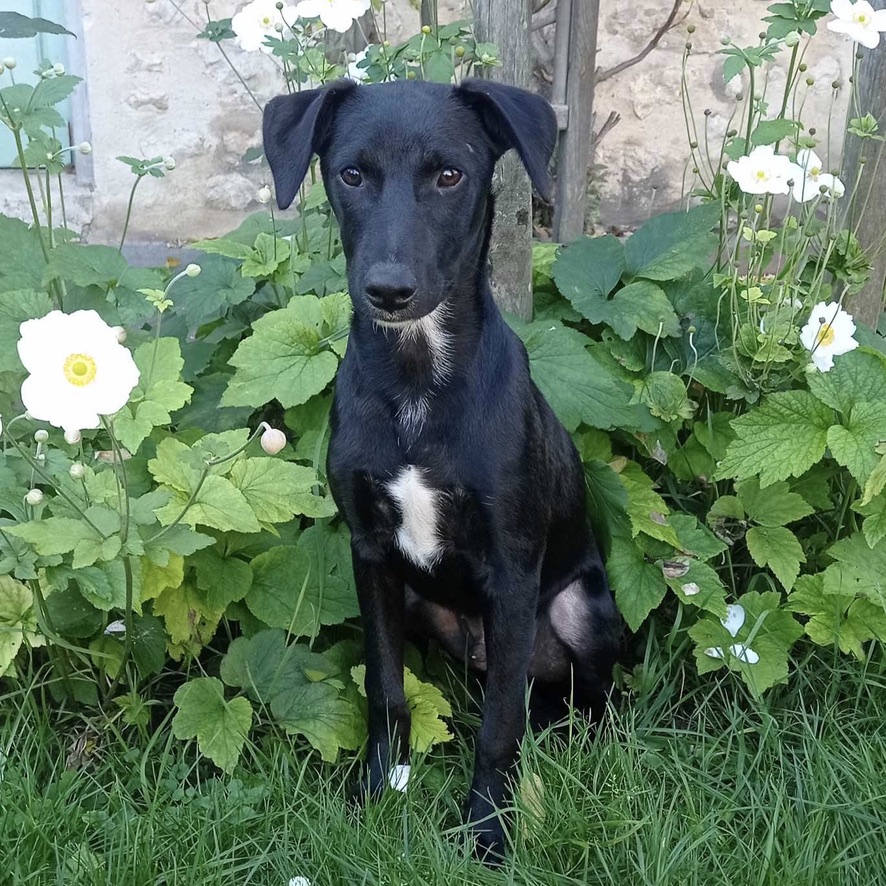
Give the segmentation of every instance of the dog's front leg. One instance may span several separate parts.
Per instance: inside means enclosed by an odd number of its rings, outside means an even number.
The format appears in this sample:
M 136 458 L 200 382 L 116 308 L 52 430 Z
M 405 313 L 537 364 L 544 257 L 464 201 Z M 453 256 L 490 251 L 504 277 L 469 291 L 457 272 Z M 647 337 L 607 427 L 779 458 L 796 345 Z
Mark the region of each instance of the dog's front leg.
M 527 672 L 535 633 L 538 578 L 534 575 L 515 576 L 499 575 L 483 615 L 487 658 L 487 674 L 483 718 L 476 742 L 475 767 L 467 808 L 467 819 L 476 834 L 478 854 L 488 862 L 495 863 L 504 854 L 505 834 L 499 811 L 509 799 L 509 779 L 513 774 L 520 742 L 525 730 L 525 695 Z
M 361 799 L 368 795 L 376 796 L 384 789 L 394 765 L 407 763 L 409 751 L 410 715 L 405 699 L 403 677 L 404 585 L 385 562 L 370 562 L 353 550 L 354 573 L 364 632 L 366 663 L 365 689 L 368 701 L 369 728 L 367 760 L 363 776 L 356 787 L 356 794 Z

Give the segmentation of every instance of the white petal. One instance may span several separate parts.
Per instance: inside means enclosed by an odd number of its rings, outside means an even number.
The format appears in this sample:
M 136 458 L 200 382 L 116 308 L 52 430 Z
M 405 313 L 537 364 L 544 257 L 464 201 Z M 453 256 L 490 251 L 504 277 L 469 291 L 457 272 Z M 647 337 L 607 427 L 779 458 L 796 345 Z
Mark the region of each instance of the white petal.
M 704 654 L 711 658 L 720 659 L 724 658 L 724 652 L 722 648 L 718 647 L 709 647 L 704 650 Z
M 811 355 L 812 362 L 819 371 L 826 372 L 833 368 L 833 354 L 828 350 L 824 350 L 818 347 Z
M 730 653 L 741 662 L 748 664 L 755 664 L 759 662 L 759 655 L 751 648 L 743 644 L 738 643 L 729 647 Z
M 877 48 L 880 42 L 880 32 L 874 27 L 866 27 L 857 26 L 858 30 L 857 34 L 852 35 L 857 42 L 869 49 L 873 49 Z
M 832 13 L 841 19 L 847 19 L 851 21 L 853 13 L 853 5 L 851 0 L 832 0 L 830 7 Z
M 746 614 L 743 606 L 739 604 L 729 604 L 727 607 L 727 614 L 725 618 L 720 620 L 722 625 L 730 634 L 734 639 L 745 622 Z
M 409 764 L 402 764 L 394 767 L 389 776 L 389 785 L 395 790 L 402 792 L 406 792 L 410 776 L 411 768 Z
M 827 28 L 833 32 L 840 33 L 851 36 L 855 33 L 856 26 L 853 22 L 840 19 L 827 21 Z
M 886 31 L 886 8 L 881 10 L 875 10 L 873 17 L 873 27 L 878 31 L 882 32 Z

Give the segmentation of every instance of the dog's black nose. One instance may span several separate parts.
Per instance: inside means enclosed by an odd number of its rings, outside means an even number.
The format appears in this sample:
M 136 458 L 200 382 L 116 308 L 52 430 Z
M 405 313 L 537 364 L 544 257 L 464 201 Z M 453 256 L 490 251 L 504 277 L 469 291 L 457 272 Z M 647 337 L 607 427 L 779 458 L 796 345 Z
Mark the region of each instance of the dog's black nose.
M 401 265 L 393 264 L 373 266 L 368 272 L 365 283 L 365 290 L 372 305 L 379 309 L 389 312 L 401 310 L 409 304 L 416 290 L 417 282 L 414 275 Z

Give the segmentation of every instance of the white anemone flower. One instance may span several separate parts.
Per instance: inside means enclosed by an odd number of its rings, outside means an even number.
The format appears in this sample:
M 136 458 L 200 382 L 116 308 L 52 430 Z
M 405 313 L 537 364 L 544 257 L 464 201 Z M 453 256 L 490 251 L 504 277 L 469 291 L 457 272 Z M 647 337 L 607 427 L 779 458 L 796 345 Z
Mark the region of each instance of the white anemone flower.
M 860 0 L 854 3 L 849 0 L 831 0 L 831 11 L 837 18 L 826 23 L 829 30 L 844 34 L 857 43 L 870 49 L 875 49 L 879 45 L 881 32 L 886 32 L 886 10 L 875 10 L 867 0 Z
M 797 176 L 797 168 L 786 156 L 775 154 L 773 146 L 765 145 L 754 148 L 749 155 L 743 156 L 737 161 L 730 161 L 727 166 L 728 173 L 736 181 L 743 192 L 749 194 L 788 194 L 790 189 L 788 182 Z
M 292 23 L 297 15 L 293 6 L 285 6 L 281 9 L 277 9 L 277 0 L 253 0 L 232 17 L 231 27 L 236 35 L 236 43 L 243 51 L 252 52 L 259 50 L 267 54 L 272 50 L 265 44 L 265 37 L 278 37 L 283 26 Z
M 826 303 L 822 302 L 815 305 L 808 321 L 801 331 L 800 340 L 804 347 L 811 352 L 811 360 L 819 371 L 826 372 L 833 368 L 835 357 L 853 350 L 858 347 L 858 341 L 853 338 L 856 328 L 852 316 L 835 303 Z
M 364 14 L 369 10 L 371 0 L 302 0 L 295 7 L 295 14 L 301 18 L 319 18 L 325 27 L 343 33 L 350 29 L 354 21 Z
M 139 381 L 139 371 L 130 352 L 118 342 L 116 333 L 94 310 L 80 310 L 69 315 L 55 310 L 42 318 L 25 321 L 20 327 L 21 337 L 17 346 L 20 359 L 30 375 L 22 385 L 21 398 L 31 418 L 46 421 L 72 435 L 80 430 L 100 427 L 100 416 L 111 416 L 125 406 L 133 389 Z
M 796 171 L 792 192 L 793 199 L 798 202 L 807 202 L 821 195 L 821 187 L 825 187 L 824 196 L 838 198 L 844 196 L 845 188 L 842 182 L 838 177 L 822 171 L 822 161 L 812 149 L 803 149 L 797 153 Z

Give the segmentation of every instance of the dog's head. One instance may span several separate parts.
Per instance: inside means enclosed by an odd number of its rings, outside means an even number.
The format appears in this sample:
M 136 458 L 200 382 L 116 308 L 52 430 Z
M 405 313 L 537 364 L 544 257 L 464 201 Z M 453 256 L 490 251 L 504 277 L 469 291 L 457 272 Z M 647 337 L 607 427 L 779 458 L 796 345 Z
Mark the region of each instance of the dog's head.
M 294 199 L 314 153 L 319 154 L 326 191 L 341 228 L 351 295 L 358 315 L 393 325 L 414 320 L 430 313 L 479 268 L 488 234 L 489 193 L 495 161 L 509 149 L 516 149 L 538 193 L 547 198 L 550 184 L 547 171 L 558 129 L 549 102 L 524 90 L 484 80 L 467 80 L 457 87 L 411 81 L 362 86 L 344 82 L 273 99 L 264 110 L 264 149 L 273 175 L 279 207 L 286 209 Z

